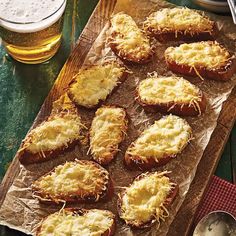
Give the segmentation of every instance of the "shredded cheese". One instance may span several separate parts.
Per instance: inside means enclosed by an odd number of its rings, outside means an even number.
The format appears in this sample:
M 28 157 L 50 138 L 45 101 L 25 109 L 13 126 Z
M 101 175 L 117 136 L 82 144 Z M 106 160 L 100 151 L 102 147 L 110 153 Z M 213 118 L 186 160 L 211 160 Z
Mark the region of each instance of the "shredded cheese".
M 168 47 L 165 52 L 165 59 L 170 62 L 173 61 L 178 64 L 181 65 L 187 65 L 193 68 L 199 68 L 203 67 L 209 69 L 207 70 L 217 69 L 221 67 L 226 65 L 230 58 L 230 55 L 226 48 L 222 47 L 219 43 L 211 41 L 208 41 L 204 42 L 199 42 L 186 44 L 181 44 L 180 46 L 176 47 Z
M 121 198 L 121 217 L 128 223 L 136 224 L 137 225 L 148 222 L 151 220 L 155 220 L 159 221 L 161 219 L 163 220 L 167 216 L 165 210 L 164 203 L 171 191 L 175 184 L 171 183 L 169 178 L 164 175 L 168 172 L 160 172 L 146 173 L 142 174 L 141 178 L 135 180 L 130 186 L 126 188 L 124 195 Z
M 144 23 L 144 27 L 147 28 L 151 28 L 155 31 L 166 32 L 174 32 L 183 31 L 187 34 L 187 32 L 191 34 L 202 32 L 211 32 L 213 28 L 214 22 L 209 19 L 209 18 L 198 13 L 197 11 L 186 8 L 165 8 L 151 14 Z
M 132 58 L 143 59 L 141 58 L 146 58 L 150 55 L 152 50 L 151 48 L 149 39 L 144 34 L 138 27 L 132 17 L 126 14 L 122 13 L 118 13 L 111 18 L 111 29 L 110 27 L 112 41 L 111 42 L 116 45 L 116 47 L 120 54 L 120 56 L 129 58 L 130 54 Z
M 89 193 L 98 195 L 105 190 L 106 190 L 109 177 L 109 175 L 107 171 L 101 167 L 100 168 L 94 165 L 94 163 L 90 161 L 78 161 L 73 162 L 67 162 L 63 165 L 57 166 L 54 171 L 42 177 L 34 183 L 35 188 L 43 192 L 47 195 L 49 195 L 53 198 L 59 197 L 63 195 L 65 196 L 78 195 L 81 197 Z
M 125 119 L 126 114 L 123 108 L 116 107 L 101 107 L 96 112 L 95 118 L 93 119 L 90 131 L 90 148 L 94 159 L 101 163 L 109 161 L 113 158 L 114 154 L 118 151 L 118 144 L 122 141 L 124 134 L 126 130 L 126 117 Z
M 75 113 L 67 113 L 59 114 L 52 116 L 46 121 L 41 124 L 31 131 L 27 137 L 23 145 L 22 149 L 26 149 L 32 153 L 42 153 L 42 154 L 46 151 L 56 150 L 56 149 L 64 146 L 68 146 L 69 143 L 80 138 L 80 131 L 83 125 L 81 123 L 81 119 L 79 115 Z
M 68 92 L 72 99 L 79 105 L 86 107 L 92 107 L 96 105 L 101 101 L 104 101 L 106 98 L 117 85 L 120 81 L 120 79 L 125 71 L 125 67 L 123 67 L 119 64 L 114 61 L 113 62 L 102 64 L 104 65 L 98 65 L 88 68 L 80 70 L 80 71 L 75 77 L 74 83 L 72 83 L 70 87 Z
M 198 102 L 201 100 L 201 97 L 199 96 L 200 92 L 199 88 L 192 84 L 188 81 L 181 77 L 174 76 L 166 77 L 160 77 L 155 73 L 150 75 L 149 75 L 147 79 L 141 81 L 138 87 L 138 93 L 141 101 L 147 104 L 163 104 L 174 103 L 192 103 L 193 101 Z
M 38 236 L 101 236 L 105 232 L 111 228 L 114 222 L 113 215 L 111 212 L 104 210 L 92 209 L 87 211 L 84 215 L 79 215 L 75 213 L 68 210 L 62 210 L 61 212 L 57 212 L 48 216 L 42 223 L 40 231 Z
M 142 162 L 147 162 L 151 158 L 157 162 L 161 159 L 167 156 L 173 156 L 181 152 L 187 144 L 191 137 L 191 128 L 187 122 L 183 119 L 177 116 L 172 115 L 168 115 L 157 121 L 147 129 L 143 131 L 139 138 L 131 144 L 126 153 L 132 156 L 138 156 L 144 161 Z

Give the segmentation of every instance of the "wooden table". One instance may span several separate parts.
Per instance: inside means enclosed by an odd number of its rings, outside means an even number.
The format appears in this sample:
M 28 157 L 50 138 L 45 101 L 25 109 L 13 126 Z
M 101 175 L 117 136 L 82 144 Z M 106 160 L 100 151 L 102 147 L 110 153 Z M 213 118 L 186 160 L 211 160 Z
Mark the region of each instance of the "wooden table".
M 44 100 L 51 88 L 58 74 L 86 23 L 92 11 L 99 0 L 89 0 L 89 2 L 84 0 L 74 0 L 68 2 L 65 14 L 64 31 L 64 39 L 61 47 L 56 56 L 49 61 L 40 65 L 24 65 L 13 60 L 7 56 L 2 45 L 0 48 L 0 56 L 1 60 L 0 65 L 0 147 L 0 179 L 3 177 L 5 172 L 16 152 L 19 146 L 21 141 L 30 127 Z M 215 174 L 234 183 L 236 182 L 235 170 L 236 162 L 236 126 L 235 126 L 226 147 Z M 24 235 L 17 232 L 0 226 L 0 235 L 4 236 L 19 235 Z M 197 7 L 189 1 L 171 1 L 191 7 Z

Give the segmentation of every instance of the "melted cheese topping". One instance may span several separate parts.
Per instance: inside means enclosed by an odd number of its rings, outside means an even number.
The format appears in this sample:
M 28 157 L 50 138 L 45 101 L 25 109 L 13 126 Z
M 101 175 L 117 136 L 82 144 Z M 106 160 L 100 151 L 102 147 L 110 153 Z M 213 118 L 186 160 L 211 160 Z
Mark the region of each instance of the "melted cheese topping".
M 97 110 L 95 118 L 93 120 L 90 132 L 90 146 L 92 154 L 95 160 L 98 160 L 99 162 L 103 162 L 103 159 L 109 158 L 112 159 L 114 151 L 118 151 L 118 144 L 122 141 L 123 137 L 123 133 L 126 129 L 126 121 L 125 117 L 126 115 L 124 109 L 115 107 L 102 107 Z
M 165 57 L 167 61 L 173 61 L 180 65 L 188 65 L 192 67 L 204 67 L 210 70 L 213 69 L 220 68 L 221 66 L 225 66 L 230 58 L 230 54 L 229 53 L 225 48 L 221 47 L 219 43 L 211 41 L 206 41 L 208 42 L 201 42 L 185 44 L 181 44 L 180 46 L 176 47 L 170 47 L 166 49 L 165 53 Z
M 40 231 L 39 236 L 100 236 L 109 229 L 110 229 L 114 222 L 112 215 L 109 211 L 95 209 L 89 210 L 83 215 L 77 215 L 72 212 L 63 210 L 62 212 L 57 212 L 48 216 L 43 222 Z
M 98 65 L 85 69 L 83 69 L 76 75 L 74 83 L 73 82 L 68 92 L 72 95 L 74 101 L 79 105 L 87 107 L 92 107 L 98 104 L 100 100 L 104 101 L 111 92 L 118 84 L 120 79 L 125 71 L 125 68 L 121 66 L 115 62 L 107 63 L 103 65 Z
M 154 158 L 157 163 L 161 158 L 165 158 L 166 156 L 170 156 L 175 155 L 183 150 L 187 144 L 191 137 L 191 128 L 187 122 L 183 119 L 177 116 L 172 115 L 168 115 L 157 121 L 143 132 L 137 140 L 128 148 L 127 153 L 133 156 L 139 156 L 145 162 L 150 158 Z
M 159 77 L 155 74 L 150 76 L 146 80 L 141 81 L 138 87 L 138 93 L 142 102 L 149 104 L 153 104 L 168 103 L 172 102 L 177 103 L 190 103 L 195 101 L 197 102 L 201 100 L 201 97 L 199 97 L 200 90 L 197 87 L 181 77 L 173 77 L 175 76 L 167 77 Z
M 30 132 L 30 134 L 26 137 L 26 141 L 23 146 L 23 149 L 26 149 L 33 153 L 37 153 L 47 151 L 54 150 L 61 147 L 66 146 L 71 142 L 78 139 L 80 136 L 80 131 L 82 127 L 81 118 L 76 114 L 71 113 L 67 113 L 62 115 L 57 115 L 50 117 L 50 119 L 44 122 Z
M 122 13 L 117 13 L 119 14 L 114 15 L 111 20 L 111 27 L 112 43 L 116 44 L 116 47 L 120 54 L 120 56 L 124 57 L 130 55 L 135 58 L 140 58 L 140 59 L 148 57 L 150 55 L 151 51 L 150 41 L 149 40 L 138 27 L 132 17 L 126 14 Z
M 192 33 L 199 32 L 211 31 L 213 27 L 214 22 L 209 20 L 207 17 L 203 16 L 197 12 L 193 10 L 191 10 L 187 8 L 174 8 L 170 9 L 168 8 L 164 8 L 150 15 L 144 23 L 145 27 L 150 27 L 154 29 L 154 30 L 167 32 L 180 31 L 184 31 Z
M 165 209 L 163 205 L 165 201 L 170 193 L 172 188 L 173 188 L 174 184 L 170 182 L 170 179 L 163 175 L 167 172 L 157 173 L 159 172 L 155 172 L 151 174 L 143 174 L 144 177 L 138 180 L 134 180 L 130 187 L 126 188 L 125 193 L 122 198 L 121 213 L 121 217 L 127 222 L 136 222 L 137 224 L 142 223 L 148 222 L 151 218 L 155 218 L 157 220 L 165 218 Z
M 54 171 L 49 174 L 42 177 L 37 181 L 33 184 L 39 189 L 41 189 L 44 193 L 49 194 L 56 197 L 62 195 L 67 195 L 74 194 L 83 196 L 85 192 L 86 193 L 96 193 L 98 194 L 105 190 L 109 175 L 107 171 L 101 167 L 100 169 L 92 163 L 94 162 L 85 161 L 87 162 L 79 161 L 73 162 L 67 162 L 63 165 L 56 167 Z

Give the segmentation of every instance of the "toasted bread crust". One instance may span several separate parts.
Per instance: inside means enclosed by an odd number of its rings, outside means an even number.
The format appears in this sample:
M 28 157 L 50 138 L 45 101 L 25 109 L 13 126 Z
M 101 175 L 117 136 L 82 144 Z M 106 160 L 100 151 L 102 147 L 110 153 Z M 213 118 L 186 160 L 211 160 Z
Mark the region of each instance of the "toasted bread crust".
M 111 227 L 104 232 L 101 236 L 110 236 L 114 235 L 116 226 L 115 219 L 115 215 L 111 212 L 107 210 L 102 210 L 108 212 L 110 215 L 110 217 L 113 221 L 113 223 Z M 74 208 L 65 208 L 64 211 L 67 212 L 73 212 L 75 215 L 82 216 L 88 212 L 88 211 L 93 210 L 97 210 L 97 209 L 90 209 Z M 47 220 L 48 216 L 47 218 L 46 216 L 40 224 L 36 231 L 36 236 L 39 236 L 41 232 L 42 226 L 45 220 Z
M 147 103 L 149 102 L 143 100 L 140 95 L 139 93 L 138 86 L 136 89 L 136 99 L 139 104 L 148 112 L 155 112 L 157 111 L 166 114 L 170 113 L 173 114 L 181 116 L 196 116 L 200 115 L 205 112 L 207 102 L 204 94 L 199 88 L 199 100 L 195 101 L 191 103 L 187 102 L 178 102 L 158 103 L 160 104 L 154 103 Z
M 53 103 L 53 107 L 52 111 L 50 115 L 46 120 L 41 123 L 28 133 L 26 137 L 22 142 L 21 147 L 18 152 L 17 155 L 19 159 L 20 162 L 25 165 L 36 163 L 44 162 L 57 157 L 59 155 L 63 154 L 66 150 L 70 150 L 72 149 L 79 143 L 80 139 L 80 130 L 78 130 L 78 135 L 76 139 L 69 140 L 66 144 L 59 147 L 55 149 L 43 150 L 39 152 L 33 152 L 27 147 L 34 142 L 32 140 L 36 128 L 44 126 L 48 122 L 55 120 L 59 118 L 70 117 L 75 117 L 80 120 L 80 117 L 76 107 L 75 106 L 68 97 L 66 93 L 57 100 Z
M 199 77 L 204 78 L 211 79 L 221 81 L 226 81 L 230 79 L 234 74 L 236 71 L 236 59 L 234 56 L 230 56 L 224 64 L 216 68 L 207 68 L 203 66 L 194 66 L 186 64 L 180 63 L 179 63 L 171 58 L 170 57 L 167 52 L 169 48 L 165 51 L 165 59 L 166 63 L 170 70 L 174 71 L 173 72 L 182 74 L 190 76 L 201 76 Z M 205 42 L 209 44 L 209 46 L 213 45 L 217 45 L 218 43 L 211 41 L 207 42 Z M 219 45 L 222 49 L 226 51 L 226 50 L 223 46 Z M 200 42 L 199 44 L 203 43 L 204 42 Z
M 84 190 L 80 190 L 78 189 L 77 193 L 75 193 L 68 195 L 66 192 L 54 194 L 51 194 L 46 191 L 39 186 L 40 181 L 46 176 L 50 175 L 55 172 L 56 166 L 51 172 L 47 173 L 34 182 L 33 183 L 31 187 L 33 192 L 33 196 L 39 200 L 40 202 L 48 204 L 53 204 L 51 203 L 60 204 L 66 202 L 75 202 L 79 203 L 86 202 L 95 202 L 99 201 L 104 200 L 104 201 L 110 199 L 113 194 L 114 189 L 113 188 L 113 184 L 109 174 L 105 169 L 98 164 L 92 161 L 82 160 L 78 160 L 74 161 L 85 166 L 85 168 L 97 168 L 98 171 L 100 171 L 100 175 L 99 180 L 103 182 L 103 184 L 99 187 L 102 189 L 98 189 L 98 192 L 85 192 Z
M 133 155 L 126 153 L 125 154 L 124 161 L 124 165 L 125 165 L 127 169 L 132 170 L 137 170 L 135 169 L 142 170 L 149 170 L 155 167 L 159 167 L 164 165 L 168 163 L 171 159 L 173 159 L 178 155 L 167 155 L 161 158 L 158 162 L 156 160 L 155 162 L 155 157 L 150 157 L 148 161 L 145 162 L 139 155 Z M 131 144 L 130 147 L 133 147 L 134 145 L 135 144 Z
M 216 23 L 215 22 L 211 32 L 196 32 L 193 34 L 185 31 L 169 32 L 157 31 L 150 27 L 147 27 L 148 32 L 149 30 L 149 35 L 156 38 L 157 40 L 161 42 L 174 41 L 182 41 L 189 42 L 200 41 L 215 40 L 217 37 L 219 33 L 219 31 L 216 25 Z
M 149 62 L 153 56 L 154 53 L 153 46 L 151 46 L 149 39 L 138 27 L 134 21 L 129 15 L 122 13 L 118 13 L 110 18 L 110 35 L 107 40 L 108 43 L 113 52 L 121 59 L 125 62 L 129 64 L 129 63 L 140 64 L 144 64 Z M 123 32 L 117 30 L 112 30 L 113 24 L 113 19 L 117 17 L 123 18 L 125 18 L 125 22 L 123 22 L 123 26 L 128 27 L 133 27 L 133 29 L 128 31 L 129 32 L 136 32 L 141 35 L 141 37 L 144 42 L 145 43 L 139 42 L 137 38 L 131 38 L 131 37 L 125 40 L 124 38 L 128 36 L 128 35 Z M 128 44 L 127 40 L 136 40 L 136 44 L 135 47 L 130 50 L 129 50 L 120 45 L 122 44 Z M 118 38 L 122 39 L 122 42 L 117 42 Z M 141 48 L 137 51 L 137 47 Z M 135 36 L 132 35 L 132 37 L 137 37 L 137 35 Z M 144 48 L 144 43 L 146 46 L 146 48 Z M 116 28 L 118 27 L 113 27 Z
M 80 104 L 77 100 L 76 96 L 75 95 L 71 90 L 70 88 L 76 84 L 76 75 L 69 85 L 69 88 L 67 92 L 70 99 L 79 107 L 84 107 L 90 109 L 95 109 L 102 105 L 102 101 L 103 102 L 119 87 L 119 84 L 125 81 L 129 73 L 125 66 L 121 63 L 117 61 L 108 61 L 100 65 L 94 65 L 88 66 L 85 68 L 81 69 L 79 73 L 83 73 L 83 71 L 87 71 L 95 69 L 97 67 L 101 66 L 105 66 L 112 63 L 116 63 L 119 67 L 123 67 L 124 70 L 123 71 L 120 77 L 118 78 L 116 86 L 114 87 L 113 88 L 109 94 L 108 93 L 105 99 L 99 99 L 97 103 L 96 104 L 84 105 Z
M 205 24 L 201 23 L 201 27 L 199 24 L 197 29 L 194 26 L 194 24 L 187 24 L 183 30 L 183 26 L 179 29 L 174 25 L 170 28 L 170 23 L 164 27 L 163 23 L 159 25 L 157 21 L 155 26 L 153 22 L 156 17 L 156 13 L 161 12 L 166 9 L 163 9 L 159 11 L 152 13 L 147 19 L 144 23 L 144 28 L 150 36 L 154 37 L 158 40 L 162 42 L 171 41 L 197 41 L 214 40 L 217 36 L 219 32 L 218 28 L 215 22 L 212 21 L 207 17 L 196 12 L 196 11 L 185 8 L 175 8 L 171 9 L 167 9 L 167 11 L 171 12 L 177 10 L 177 11 L 189 12 L 190 15 L 191 11 L 193 14 L 198 15 L 195 17 L 197 17 L 201 16 L 204 21 Z M 179 17 L 177 12 L 177 15 L 173 16 L 176 20 L 181 20 L 177 18 Z
M 74 147 L 79 144 L 79 139 L 78 139 L 71 142 L 66 145 L 51 151 L 44 151 L 43 153 L 39 152 L 37 153 L 33 153 L 29 151 L 26 149 L 22 150 L 21 148 L 19 152 L 18 153 L 18 158 L 21 164 L 26 165 L 37 163 L 41 163 L 52 159 L 58 157 L 56 156 L 62 155 L 67 151 L 73 150 Z M 28 140 L 29 136 L 28 138 L 27 136 L 25 140 L 23 140 L 23 146 L 25 142 L 28 142 L 29 138 Z
M 134 222 L 127 222 L 126 220 L 126 224 L 135 229 L 142 229 L 151 227 L 156 221 L 155 216 L 152 216 L 149 221 L 145 222 L 138 222 L 140 223 Z M 176 183 L 174 187 L 175 188 L 172 188 L 165 201 L 163 205 L 164 205 L 164 207 L 168 209 L 168 208 L 172 203 L 175 199 L 178 194 L 179 190 L 179 187 Z M 126 194 L 127 188 L 120 193 L 117 203 L 117 207 L 119 216 L 123 215 L 122 214 L 122 200 L 125 194 Z M 147 176 L 153 174 L 153 172 L 145 172 L 147 173 L 143 173 L 134 178 L 134 179 L 128 188 L 136 181 L 138 181 Z M 168 174 L 164 175 L 167 177 L 169 177 L 171 183 L 173 183 Z
M 90 128 L 89 136 L 90 142 L 90 148 L 93 158 L 93 160 L 97 162 L 102 165 L 108 165 L 114 158 L 118 151 L 118 148 L 121 142 L 124 140 L 126 131 L 128 127 L 128 122 L 127 115 L 125 109 L 118 106 L 112 105 L 108 105 L 110 106 L 104 106 L 98 109 L 115 108 L 121 109 L 123 114 L 122 115 L 120 118 L 123 122 L 124 123 L 120 125 L 120 134 L 115 143 L 113 140 L 113 144 L 109 146 L 109 145 L 106 147 L 107 151 L 105 154 L 100 155 L 95 153 L 91 144 L 92 140 L 93 142 L 92 132 L 93 122 Z M 95 117 L 95 119 L 98 111 L 98 110 L 97 110 Z M 96 130 L 96 133 L 100 132 L 98 131 L 100 130 Z
M 221 82 L 227 81 L 235 74 L 236 70 L 236 60 L 235 58 L 231 58 L 226 65 L 218 69 L 215 69 L 209 70 L 205 68 L 201 67 L 196 68 L 198 75 L 196 72 L 193 67 L 186 65 L 182 65 L 178 64 L 174 61 L 170 61 L 167 59 L 166 58 L 166 63 L 169 69 L 174 72 L 177 73 L 189 76 L 199 76 L 200 73 L 201 77 L 218 81 L 223 81 Z
M 152 168 L 162 166 L 169 162 L 170 160 L 174 158 L 180 153 L 181 153 L 188 144 L 188 143 L 192 138 L 192 132 L 191 128 L 185 120 L 183 120 L 183 125 L 187 125 L 185 126 L 188 127 L 188 131 L 180 131 L 182 132 L 186 132 L 186 139 L 184 142 L 182 139 L 182 147 L 178 151 L 174 151 L 174 153 L 172 154 L 162 150 L 162 155 L 157 158 L 156 157 L 155 155 L 146 155 L 142 156 L 142 154 L 138 154 L 130 152 L 135 146 L 135 144 L 140 138 L 144 137 L 145 133 L 148 130 L 150 134 L 150 128 L 154 127 L 155 123 L 141 133 L 139 137 L 133 142 L 131 143 L 126 152 L 124 158 L 124 164 L 127 168 L 131 170 L 136 169 L 145 170 L 149 170 Z M 148 143 L 146 143 L 146 146 L 151 145 Z M 163 118 L 159 120 L 160 122 Z M 165 116 L 164 119 L 166 119 Z

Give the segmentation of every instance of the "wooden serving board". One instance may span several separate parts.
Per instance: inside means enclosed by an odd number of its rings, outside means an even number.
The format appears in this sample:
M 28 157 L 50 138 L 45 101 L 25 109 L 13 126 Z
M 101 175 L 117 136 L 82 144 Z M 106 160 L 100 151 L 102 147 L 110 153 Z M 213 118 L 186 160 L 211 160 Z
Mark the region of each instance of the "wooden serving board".
M 191 233 L 191 227 L 194 215 L 201 201 L 203 195 L 208 185 L 209 180 L 214 172 L 230 133 L 236 118 L 236 90 L 236 88 L 224 104 L 218 120 L 217 125 L 213 133 L 210 141 L 198 166 L 197 172 L 184 201 L 169 230 L 168 236 L 183 236 Z M 98 4 L 90 18 L 75 47 L 61 71 L 51 91 L 45 101 L 38 115 L 33 124 L 32 128 L 38 124 L 48 116 L 51 110 L 52 102 L 56 100 L 63 92 L 71 80 L 74 74 L 76 74 L 82 65 L 87 54 L 93 43 L 108 20 L 116 4 L 116 0 L 100 0 Z M 6 194 L 14 179 L 19 174 L 19 163 L 17 158 L 14 158 L 0 186 L 0 207 L 3 202 Z

